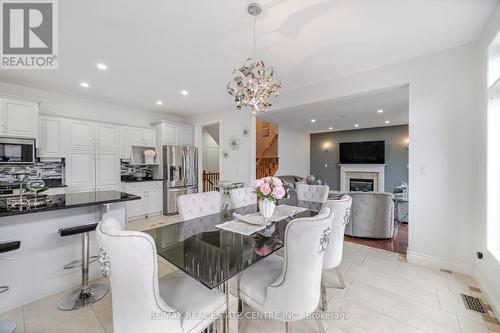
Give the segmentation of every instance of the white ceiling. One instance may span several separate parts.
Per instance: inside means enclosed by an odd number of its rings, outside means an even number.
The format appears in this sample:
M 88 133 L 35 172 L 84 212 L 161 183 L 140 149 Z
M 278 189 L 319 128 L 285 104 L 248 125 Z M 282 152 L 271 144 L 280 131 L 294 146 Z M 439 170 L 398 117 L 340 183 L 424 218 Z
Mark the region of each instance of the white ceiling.
M 409 120 L 409 86 L 403 86 L 342 98 L 328 100 L 276 110 L 265 114 L 259 115 L 259 119 L 312 133 L 331 131 L 336 131 L 408 124 Z M 383 110 L 383 113 L 378 113 L 378 110 Z M 310 121 L 315 118 L 315 123 Z M 391 122 L 388 124 L 384 123 L 387 121 Z M 332 130 L 328 128 L 333 126 Z M 354 126 L 356 123 L 359 127 Z
M 122 105 L 185 116 L 234 106 L 225 88 L 234 68 L 240 66 L 251 53 L 253 19 L 246 12 L 247 1 L 223 0 L 217 2 L 188 0 L 178 1 L 150 0 L 146 1 L 100 0 L 59 1 L 60 20 L 59 71 L 0 70 L 0 80 L 65 93 L 103 100 Z M 479 37 L 498 0 L 261 0 L 264 11 L 257 24 L 257 56 L 273 66 L 284 90 L 383 65 L 473 41 Z M 98 61 L 108 65 L 108 70 L 102 73 L 95 68 Z M 80 81 L 86 81 L 91 85 L 87 90 L 79 86 Z M 179 94 L 184 88 L 189 91 L 188 97 Z M 163 107 L 155 104 L 157 99 L 163 100 Z

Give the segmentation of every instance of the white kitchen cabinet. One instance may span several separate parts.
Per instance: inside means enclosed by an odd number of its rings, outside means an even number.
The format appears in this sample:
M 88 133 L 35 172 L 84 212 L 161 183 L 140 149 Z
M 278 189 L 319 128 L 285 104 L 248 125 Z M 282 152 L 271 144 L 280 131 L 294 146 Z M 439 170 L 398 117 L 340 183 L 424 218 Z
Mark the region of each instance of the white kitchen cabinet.
M 133 146 L 140 146 L 144 145 L 144 129 L 140 128 L 129 128 L 130 141 L 130 145 Z
M 75 120 L 69 120 L 67 133 L 68 139 L 68 148 L 74 150 L 97 150 L 119 152 L 120 150 L 120 128 L 115 125 L 103 123 L 98 123 L 89 121 Z
M 187 145 L 192 146 L 193 142 L 193 128 L 191 127 L 179 127 L 178 130 L 178 135 L 177 144 L 182 145 Z
M 144 129 L 144 142 L 145 146 L 153 147 L 156 146 L 156 131 L 148 129 Z
M 114 153 L 109 153 L 99 152 L 96 157 L 96 183 L 97 187 L 111 185 L 120 184 L 120 160 L 118 154 Z
M 178 136 L 178 127 L 175 125 L 164 123 L 162 125 L 162 131 L 163 137 L 162 144 L 165 145 L 173 145 L 177 144 Z
M 29 100 L 10 98 L 0 98 L 0 134 L 6 136 L 36 138 L 38 138 L 38 102 Z
M 97 123 L 96 128 L 96 146 L 98 150 L 104 150 L 116 152 L 120 151 L 120 128 L 117 126 L 109 124 Z
M 159 145 L 193 145 L 193 127 L 187 125 L 172 123 L 162 122 L 155 125 L 158 133 L 157 141 Z
M 131 153 L 130 146 L 131 148 L 130 132 L 128 127 L 121 127 L 120 130 L 120 158 L 125 159 L 130 159 L 131 157 Z
M 127 220 L 129 221 L 159 214 L 163 211 L 163 185 L 162 181 L 144 181 L 146 182 L 128 183 L 122 183 L 122 191 L 142 197 L 141 199 L 127 202 Z
M 93 150 L 96 148 L 95 127 L 95 123 L 86 121 L 76 120 L 69 120 L 67 132 L 68 144 L 69 149 L 89 150 Z
M 40 116 L 39 127 L 39 157 L 44 158 L 60 158 L 65 157 L 65 133 L 65 119 L 56 117 L 48 116 Z
M 156 145 L 156 132 L 153 130 L 142 128 L 138 128 L 130 127 L 129 129 L 130 145 L 133 146 L 145 146 L 152 147 Z
M 96 173 L 96 152 L 80 151 L 71 151 L 67 153 L 66 168 L 66 177 L 68 186 L 73 187 L 91 187 L 95 186 L 96 181 L 95 177 Z M 118 170 L 119 173 L 119 167 Z

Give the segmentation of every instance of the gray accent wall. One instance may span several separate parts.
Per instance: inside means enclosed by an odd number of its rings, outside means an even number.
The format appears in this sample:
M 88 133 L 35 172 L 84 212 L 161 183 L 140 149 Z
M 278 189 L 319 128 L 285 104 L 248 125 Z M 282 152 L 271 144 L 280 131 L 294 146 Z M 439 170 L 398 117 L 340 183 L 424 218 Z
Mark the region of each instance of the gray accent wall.
M 398 126 L 393 126 L 365 129 L 311 134 L 310 145 L 310 173 L 328 184 L 331 190 L 340 190 L 340 184 L 339 149 L 338 144 L 344 142 L 375 141 L 380 140 L 385 140 L 385 161 L 387 165 L 385 172 L 385 192 L 391 192 L 397 186 L 404 182 L 408 182 L 408 125 L 400 125 Z M 325 151 L 325 145 L 328 145 L 328 151 Z

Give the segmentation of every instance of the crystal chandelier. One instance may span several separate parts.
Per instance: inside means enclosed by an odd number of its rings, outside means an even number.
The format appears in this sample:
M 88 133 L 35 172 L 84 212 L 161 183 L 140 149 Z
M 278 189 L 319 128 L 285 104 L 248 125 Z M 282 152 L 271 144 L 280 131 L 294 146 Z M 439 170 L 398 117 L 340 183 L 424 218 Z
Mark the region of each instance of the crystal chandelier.
M 261 14 L 262 8 L 258 3 L 253 3 L 248 6 L 248 13 L 254 17 L 253 54 L 253 58 L 248 58 L 244 65 L 240 68 L 233 71 L 234 76 L 233 80 L 228 83 L 227 88 L 228 93 L 234 97 L 237 111 L 244 107 L 250 107 L 254 115 L 260 112 L 267 112 L 271 105 L 268 99 L 272 96 L 277 96 L 281 87 L 281 83 L 273 80 L 273 71 L 272 67 L 266 67 L 262 60 L 255 60 L 255 48 L 256 42 L 255 29 L 257 16 Z

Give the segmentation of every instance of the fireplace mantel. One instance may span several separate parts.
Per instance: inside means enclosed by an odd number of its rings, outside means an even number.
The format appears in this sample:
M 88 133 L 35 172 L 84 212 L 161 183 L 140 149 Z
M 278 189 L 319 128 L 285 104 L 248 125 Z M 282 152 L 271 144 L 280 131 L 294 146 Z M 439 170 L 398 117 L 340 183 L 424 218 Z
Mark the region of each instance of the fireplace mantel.
M 384 188 L 385 170 L 386 164 L 338 164 L 340 167 L 340 192 L 349 192 L 349 178 L 363 178 L 362 176 L 348 177 L 351 175 L 373 174 L 375 176 L 367 178 L 374 178 L 377 184 L 375 190 L 377 192 L 384 192 Z

